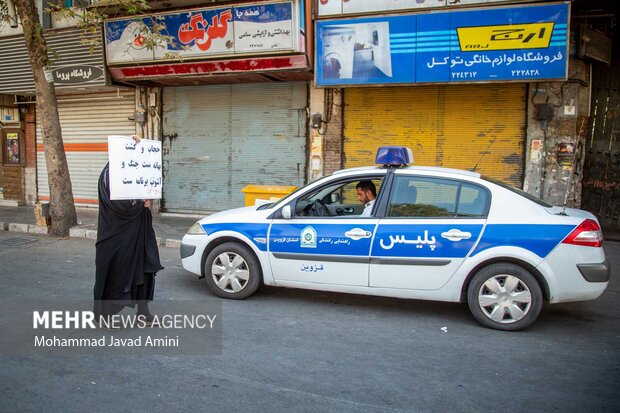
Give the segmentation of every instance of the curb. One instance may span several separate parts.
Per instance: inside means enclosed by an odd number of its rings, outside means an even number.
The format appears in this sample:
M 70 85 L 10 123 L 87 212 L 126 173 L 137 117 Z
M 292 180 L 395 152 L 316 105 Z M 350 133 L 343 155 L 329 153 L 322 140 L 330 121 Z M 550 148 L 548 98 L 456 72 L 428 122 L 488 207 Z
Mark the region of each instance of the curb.
M 0 222 L 0 231 L 49 235 L 49 227 L 30 224 Z M 70 238 L 76 238 L 96 240 L 97 236 L 97 230 L 78 226 L 70 228 L 69 235 Z M 163 239 L 158 237 L 156 238 L 158 246 L 172 248 L 180 248 L 181 240 L 173 239 Z

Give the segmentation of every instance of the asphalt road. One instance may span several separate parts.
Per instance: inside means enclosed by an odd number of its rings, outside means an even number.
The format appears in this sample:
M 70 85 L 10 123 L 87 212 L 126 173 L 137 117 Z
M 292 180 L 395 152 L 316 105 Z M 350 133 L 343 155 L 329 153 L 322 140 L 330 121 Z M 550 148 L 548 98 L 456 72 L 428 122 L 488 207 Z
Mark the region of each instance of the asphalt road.
M 28 356 L 0 355 L 0 412 L 143 411 L 301 411 L 338 412 L 347 411 L 484 412 L 620 412 L 620 307 L 618 279 L 620 272 L 620 243 L 608 242 L 605 248 L 614 268 L 609 289 L 596 301 L 545 306 L 537 323 L 526 331 L 515 333 L 498 332 L 481 327 L 475 322 L 466 305 L 402 300 L 262 287 L 258 294 L 244 301 L 223 301 L 223 354 L 212 356 L 131 356 L 120 353 L 115 356 Z M 57 240 L 41 236 L 37 242 L 16 246 L 0 246 L 0 299 L 90 299 L 94 275 L 94 243 L 88 240 Z M 161 248 L 162 259 L 166 269 L 157 276 L 156 299 L 220 300 L 208 292 L 205 282 L 182 270 L 176 249 Z M 0 231 L 0 241 L 19 235 Z

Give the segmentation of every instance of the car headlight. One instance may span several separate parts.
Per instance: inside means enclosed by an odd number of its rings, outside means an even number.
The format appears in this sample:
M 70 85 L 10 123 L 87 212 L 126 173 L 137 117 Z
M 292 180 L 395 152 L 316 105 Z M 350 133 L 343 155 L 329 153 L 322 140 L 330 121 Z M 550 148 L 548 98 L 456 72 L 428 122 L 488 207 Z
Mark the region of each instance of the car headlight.
M 191 226 L 187 232 L 188 235 L 203 235 L 206 233 L 205 232 L 202 226 L 198 221 Z

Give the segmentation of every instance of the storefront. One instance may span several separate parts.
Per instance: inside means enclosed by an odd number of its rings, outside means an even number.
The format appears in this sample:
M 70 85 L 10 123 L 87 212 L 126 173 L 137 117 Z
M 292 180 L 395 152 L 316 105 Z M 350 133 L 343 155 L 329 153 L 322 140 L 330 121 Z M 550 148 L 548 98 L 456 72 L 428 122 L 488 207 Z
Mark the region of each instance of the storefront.
M 107 92 L 72 94 L 63 94 L 58 96 L 58 109 L 65 151 L 71 179 L 75 205 L 90 206 L 98 205 L 98 177 L 108 160 L 108 135 L 133 135 L 135 131 L 135 123 L 133 119 L 135 108 L 135 97 L 134 89 L 118 89 Z M 49 200 L 49 188 L 40 118 L 37 122 L 37 170 L 39 171 L 37 183 L 39 199 L 44 201 Z
M 133 88 L 120 88 L 113 86 L 105 68 L 102 46 L 92 49 L 80 43 L 85 35 L 81 29 L 59 25 L 45 31 L 45 38 L 48 48 L 55 55 L 49 71 L 56 91 L 62 136 L 72 183 L 74 200 L 77 205 L 97 205 L 97 178 L 107 160 L 107 134 L 135 134 L 135 124 L 132 120 L 135 112 L 135 94 Z M 0 92 L 11 97 L 9 104 L 14 106 L 12 113 L 5 113 L 8 128 L 3 135 L 4 145 L 12 144 L 12 155 L 7 152 L 3 158 L 3 177 L 4 197 L 29 204 L 50 199 L 40 114 L 36 109 L 35 86 L 23 34 L 20 28 L 5 36 L 0 36 L 0 55 L 8 58 L 0 62 Z
M 232 208 L 244 205 L 242 189 L 249 184 L 290 185 L 303 186 L 305 165 L 307 86 L 304 82 L 200 86 L 163 89 L 164 167 L 165 171 L 163 207 L 168 211 L 214 211 Z
M 14 96 L 0 95 L 0 206 L 5 204 L 12 205 L 21 203 L 25 200 L 24 193 L 24 179 L 25 161 L 26 161 L 24 128 L 25 122 L 21 119 L 24 117 L 15 103 Z
M 160 115 L 161 119 L 161 136 L 150 137 L 162 140 L 164 186 L 160 207 L 167 212 L 198 213 L 218 211 L 245 205 L 242 190 L 246 185 L 301 185 L 305 183 L 306 169 L 308 82 L 312 77 L 307 50 L 311 50 L 305 24 L 310 10 L 304 1 L 267 1 L 249 5 L 231 5 L 157 14 L 164 23 L 168 33 L 174 33 L 174 41 L 150 51 L 135 46 L 140 35 L 136 30 L 132 19 L 116 19 L 105 22 L 108 67 L 114 79 L 139 86 L 161 87 Z
M 523 187 L 527 156 L 528 82 L 565 78 L 567 73 L 567 49 L 568 3 L 537 5 L 507 5 L 479 8 L 462 8 L 439 5 L 433 13 L 403 13 L 386 16 L 368 15 L 361 17 L 347 16 L 370 11 L 395 12 L 386 1 L 376 1 L 373 10 L 355 8 L 355 2 L 330 1 L 319 5 L 320 19 L 317 24 L 317 86 L 343 89 L 343 134 L 342 157 L 345 168 L 373 163 L 376 148 L 381 145 L 406 145 L 413 149 L 416 164 L 473 170 L 519 187 Z M 431 7 L 422 3 L 403 9 Z

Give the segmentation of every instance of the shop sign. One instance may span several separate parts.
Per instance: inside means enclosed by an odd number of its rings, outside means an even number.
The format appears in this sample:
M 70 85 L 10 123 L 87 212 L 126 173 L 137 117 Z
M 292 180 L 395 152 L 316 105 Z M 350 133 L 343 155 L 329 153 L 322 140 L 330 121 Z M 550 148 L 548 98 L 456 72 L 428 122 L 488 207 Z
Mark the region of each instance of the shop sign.
M 322 21 L 317 22 L 317 46 L 316 85 L 321 86 L 384 84 L 434 83 L 508 81 L 527 81 L 547 79 L 565 79 L 567 71 L 568 29 L 569 5 L 565 3 L 539 6 L 524 6 L 451 11 L 447 12 Z
M 100 79 L 104 75 L 104 71 L 102 67 L 100 67 L 89 65 L 73 65 L 69 66 L 58 67 L 53 69 L 53 79 L 55 84 L 62 85 L 75 85 L 89 82 Z
M 456 1 L 436 0 L 317 0 L 319 16 L 336 15 L 340 15 L 375 12 L 382 12 L 402 10 L 437 8 L 479 4 L 505 3 L 513 0 L 460 0 Z
M 254 5 L 196 9 L 180 12 L 148 16 L 138 21 L 134 18 L 105 21 L 105 36 L 107 60 L 109 64 L 145 61 L 178 60 L 185 58 L 206 58 L 214 56 L 231 56 L 288 51 L 300 51 L 297 40 L 301 35 L 300 18 L 295 17 L 298 3 L 289 1 Z M 168 36 L 171 40 L 162 45 L 154 48 L 147 47 L 149 32 L 156 25 L 163 27 L 161 34 Z

